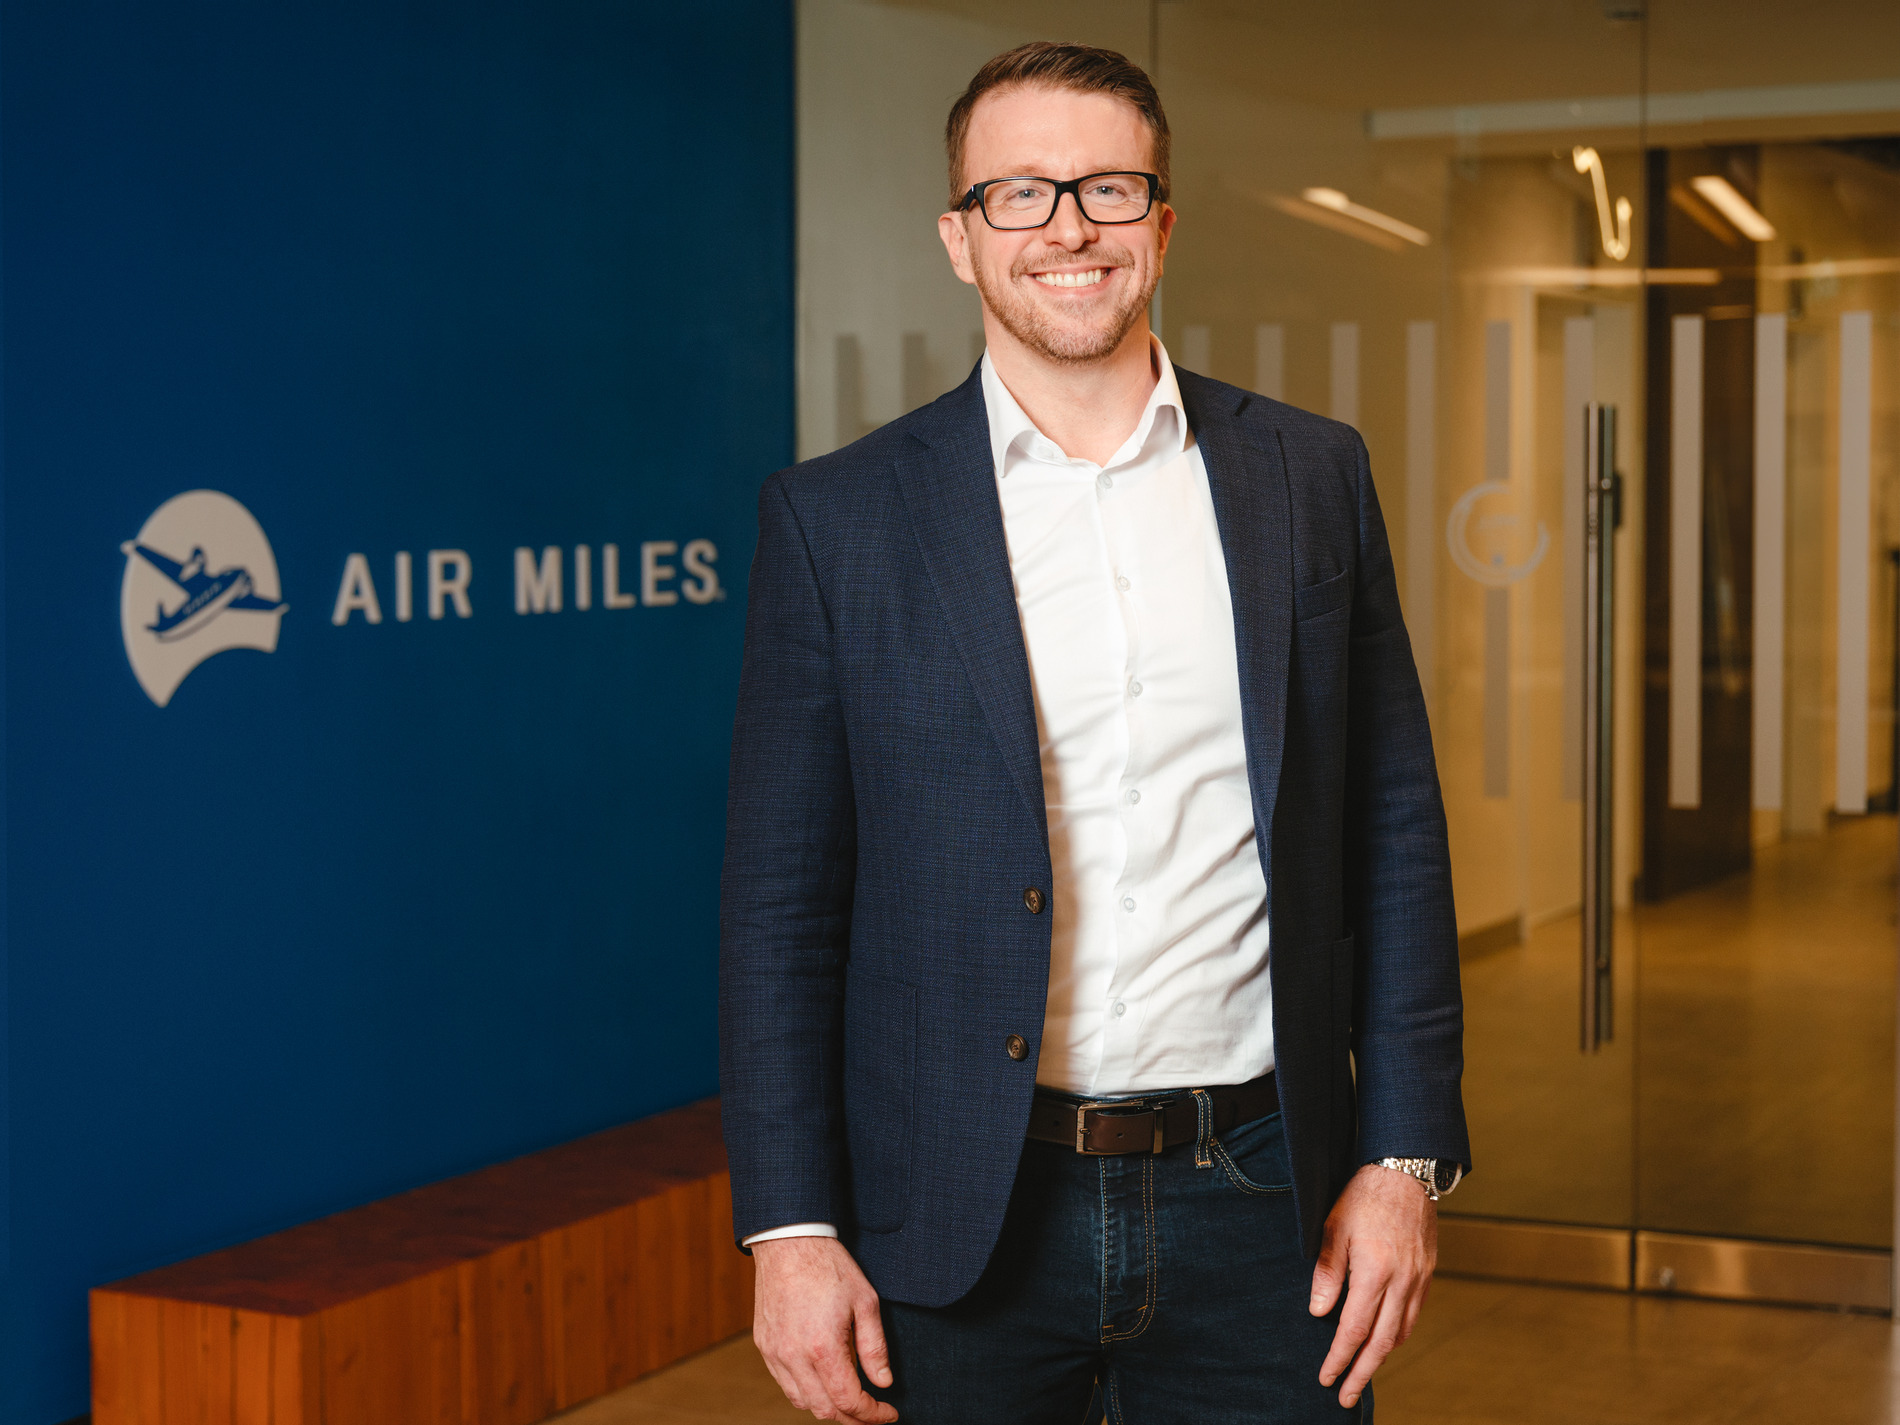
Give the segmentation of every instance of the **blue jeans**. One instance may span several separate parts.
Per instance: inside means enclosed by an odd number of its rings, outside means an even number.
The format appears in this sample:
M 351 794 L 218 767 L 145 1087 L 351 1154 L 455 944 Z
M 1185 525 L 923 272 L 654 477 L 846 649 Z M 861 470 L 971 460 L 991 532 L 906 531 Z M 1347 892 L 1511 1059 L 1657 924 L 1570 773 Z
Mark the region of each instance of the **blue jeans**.
M 903 1425 L 1084 1425 L 1105 1411 L 1109 1425 L 1287 1425 L 1372 1419 L 1371 1391 L 1350 1411 L 1317 1378 L 1339 1317 L 1315 1318 L 1308 1313 L 1312 1268 L 1300 1251 L 1281 1116 L 1276 1112 L 1214 1137 L 1204 1099 L 1200 1139 L 1156 1155 L 1086 1156 L 1053 1144 L 1027 1142 L 998 1244 L 982 1277 L 967 1296 L 945 1309 L 884 1302 L 882 1311 L 895 1381 L 874 1394 L 896 1405 Z

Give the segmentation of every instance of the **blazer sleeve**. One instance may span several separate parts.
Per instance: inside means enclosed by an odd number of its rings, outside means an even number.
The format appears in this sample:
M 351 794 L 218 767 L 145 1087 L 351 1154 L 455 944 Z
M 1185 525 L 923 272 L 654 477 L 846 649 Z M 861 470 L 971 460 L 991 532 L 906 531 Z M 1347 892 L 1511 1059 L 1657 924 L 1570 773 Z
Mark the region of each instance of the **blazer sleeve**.
M 1358 1162 L 1389 1156 L 1430 1157 L 1472 1163 L 1462 1103 L 1462 1004 L 1446 822 L 1425 706 L 1399 603 L 1392 559 L 1363 441 L 1353 434 L 1355 495 L 1358 514 L 1358 557 L 1350 639 L 1345 840 L 1346 915 L 1355 937 L 1353 1046 L 1358 1106 Z
M 760 496 L 760 535 L 750 577 L 743 661 L 732 747 L 721 899 L 720 1004 L 722 1119 L 731 1172 L 735 1240 L 792 1223 L 846 1221 L 841 1099 L 841 1012 L 856 858 L 854 801 L 835 663 L 834 634 L 807 540 L 780 473 L 768 480 Z

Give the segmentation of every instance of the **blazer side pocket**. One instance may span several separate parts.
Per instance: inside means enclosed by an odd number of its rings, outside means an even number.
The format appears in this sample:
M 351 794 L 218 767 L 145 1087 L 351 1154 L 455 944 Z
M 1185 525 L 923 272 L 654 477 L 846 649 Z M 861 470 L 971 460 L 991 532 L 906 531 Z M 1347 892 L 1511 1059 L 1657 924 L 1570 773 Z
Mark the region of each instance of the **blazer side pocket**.
M 1295 590 L 1294 604 L 1296 622 L 1320 616 L 1346 606 L 1350 601 L 1353 583 L 1352 571 L 1348 569 L 1321 581 Z
M 1355 982 L 1355 937 L 1349 935 L 1329 945 L 1327 950 L 1331 971 L 1331 1007 L 1335 1045 L 1342 1057 L 1350 1051 Z
M 846 1136 L 856 1222 L 862 1232 L 892 1233 L 904 1225 L 910 1192 L 918 991 L 908 984 L 873 976 L 846 974 L 843 1076 Z

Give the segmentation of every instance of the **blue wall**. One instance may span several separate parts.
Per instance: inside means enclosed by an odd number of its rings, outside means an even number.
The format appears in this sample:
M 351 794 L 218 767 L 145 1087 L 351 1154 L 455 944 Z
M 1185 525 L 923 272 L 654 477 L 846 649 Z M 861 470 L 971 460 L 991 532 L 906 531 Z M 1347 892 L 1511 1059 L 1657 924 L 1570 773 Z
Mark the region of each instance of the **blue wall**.
M 0 203 L 4 203 L 5 1073 L 5 1311 L 0 1420 L 46 1425 L 86 1410 L 85 1288 L 714 1092 L 716 883 L 729 723 L 758 482 L 792 450 L 791 15 L 786 0 L 253 3 L 9 0 L 0 14 Z M 234 649 L 206 659 L 160 707 L 133 677 L 126 640 L 149 653 L 153 565 L 120 550 L 167 499 L 194 488 L 221 491 L 256 517 L 281 573 L 281 615 L 234 604 L 189 638 L 280 622 L 275 652 Z M 638 592 L 642 543 L 713 543 L 720 598 L 604 608 L 603 546 L 621 550 L 620 587 Z M 159 550 L 182 561 L 202 537 L 206 578 L 244 566 L 253 602 L 276 598 L 257 556 L 215 521 Z M 563 611 L 516 613 L 515 549 L 564 549 Z M 467 552 L 471 616 L 427 616 L 425 574 L 429 549 Z M 375 578 L 383 621 L 332 622 L 349 554 Z M 658 549 L 656 593 L 713 592 Z M 395 553 L 413 555 L 415 617 L 396 618 Z M 591 609 L 576 609 L 574 546 L 589 547 Z M 119 598 L 130 567 L 144 592 L 123 630 Z

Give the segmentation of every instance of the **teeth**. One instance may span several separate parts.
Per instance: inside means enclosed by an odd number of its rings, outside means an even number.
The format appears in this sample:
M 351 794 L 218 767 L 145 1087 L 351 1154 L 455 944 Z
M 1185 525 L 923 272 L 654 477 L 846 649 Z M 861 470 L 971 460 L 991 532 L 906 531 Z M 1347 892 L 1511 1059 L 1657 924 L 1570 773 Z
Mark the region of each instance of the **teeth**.
M 1065 287 L 1077 287 L 1091 285 L 1103 279 L 1106 274 L 1106 269 L 1092 269 L 1080 272 L 1047 272 L 1034 274 L 1035 280 L 1046 285 Z

